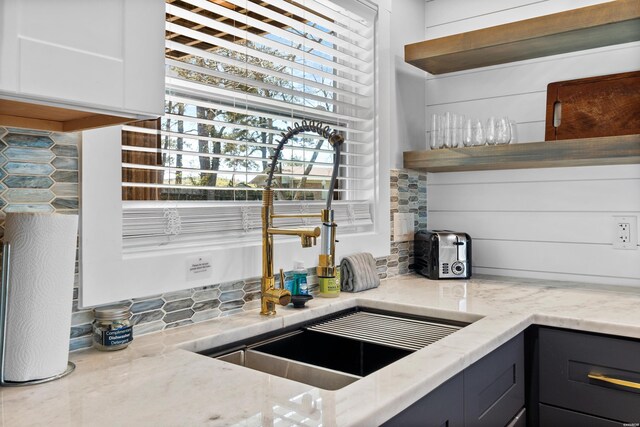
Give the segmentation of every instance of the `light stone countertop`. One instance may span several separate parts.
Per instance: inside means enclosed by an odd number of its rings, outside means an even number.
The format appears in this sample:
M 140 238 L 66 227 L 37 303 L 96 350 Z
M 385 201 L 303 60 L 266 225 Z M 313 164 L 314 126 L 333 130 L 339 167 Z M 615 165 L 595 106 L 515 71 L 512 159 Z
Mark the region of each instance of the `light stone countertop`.
M 0 426 L 42 425 L 55 426 L 177 426 L 210 425 L 265 426 L 275 425 L 372 426 L 380 424 L 533 324 L 545 325 L 640 338 L 640 289 L 508 278 L 480 277 L 465 281 L 432 281 L 419 276 L 407 275 L 382 281 L 380 288 L 356 294 L 342 294 L 339 298 L 311 300 L 309 309 L 278 308 L 277 316 L 264 318 L 255 311 L 138 337 L 126 350 L 113 352 L 100 352 L 90 349 L 72 353 L 71 360 L 77 364 L 76 371 L 67 377 L 44 385 L 0 389 Z M 357 305 L 456 320 L 478 320 L 467 327 L 370 375 L 337 391 L 327 391 L 216 360 L 194 353 L 299 323 Z

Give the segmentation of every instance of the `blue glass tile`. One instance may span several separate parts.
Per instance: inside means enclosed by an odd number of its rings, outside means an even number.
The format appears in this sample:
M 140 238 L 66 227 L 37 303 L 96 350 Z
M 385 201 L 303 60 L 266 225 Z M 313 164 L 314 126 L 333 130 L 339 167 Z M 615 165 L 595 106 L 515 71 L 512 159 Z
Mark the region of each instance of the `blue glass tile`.
M 75 171 L 56 171 L 51 177 L 57 182 L 78 182 L 78 173 Z
M 219 307 L 220 310 L 224 312 L 233 310 L 237 309 L 241 309 L 244 304 L 244 301 L 240 300 L 236 300 L 236 301 L 223 302 Z
M 48 136 L 44 135 L 37 135 L 31 134 L 29 135 L 13 133 L 9 133 L 3 137 L 5 143 L 10 146 L 22 147 L 41 148 L 48 148 L 52 147 L 54 143 Z
M 46 163 L 50 162 L 54 157 L 53 153 L 49 150 L 42 149 L 38 149 L 18 148 L 12 147 L 7 149 L 3 153 L 7 159 L 12 160 L 31 162 Z
M 9 162 L 4 166 L 4 170 L 9 174 L 21 174 L 44 175 L 48 176 L 55 170 L 50 164 L 36 163 L 13 162 Z
M 52 163 L 55 168 L 59 170 L 65 170 L 78 171 L 78 158 L 56 157 Z
M 221 292 L 236 290 L 243 289 L 244 285 L 244 281 L 238 281 L 234 282 L 230 282 L 219 284 L 219 288 Z
M 131 313 L 139 313 L 152 310 L 158 309 L 163 306 L 164 302 L 161 298 L 157 298 L 159 299 L 154 299 L 150 300 L 135 302 L 134 303 L 131 308 Z
M 192 309 L 196 312 L 217 308 L 220 304 L 220 301 L 216 299 L 212 300 L 196 302 L 193 306 Z
M 87 335 L 81 337 L 75 338 L 70 340 L 69 347 L 69 351 L 74 351 L 82 349 L 91 347 L 93 344 L 93 336 L 91 335 Z
M 72 313 L 71 325 L 74 326 L 93 322 L 94 318 L 94 314 L 93 310 L 85 309 L 82 311 Z
M 49 190 L 25 189 L 10 189 L 2 196 L 6 201 L 10 203 L 33 203 L 42 202 L 46 203 L 51 201 L 54 197 L 54 194 Z
M 188 320 L 177 321 L 179 322 L 171 323 L 166 325 L 165 329 L 169 329 L 177 327 L 189 325 L 195 323 L 190 319 L 186 319 Z
M 191 297 L 192 293 L 193 293 L 192 289 L 185 289 L 187 290 L 176 291 L 163 294 L 162 296 L 165 301 L 172 301 Z
M 8 127 L 6 128 L 8 132 L 9 133 L 13 133 L 29 135 L 42 136 L 46 136 L 51 134 L 51 131 L 35 130 L 23 128 L 18 128 Z
M 2 154 L 0 154 L 0 166 L 4 165 L 7 161 L 6 157 Z
M 259 291 L 257 292 L 253 292 L 245 294 L 244 298 L 243 298 L 245 302 L 253 301 L 255 300 L 259 300 L 261 296 L 261 292 Z
M 152 322 L 163 318 L 164 314 L 163 310 L 154 310 L 156 311 L 151 311 L 139 314 L 133 315 L 131 319 L 131 324 L 135 325 Z
M 92 325 L 90 324 L 82 324 L 84 325 L 73 326 L 71 327 L 70 334 L 70 338 L 77 338 L 79 337 L 88 335 L 92 333 Z
M 76 198 L 56 198 L 52 203 L 53 207 L 56 209 L 78 209 L 78 199 Z
M 7 187 L 12 188 L 41 188 L 45 189 L 49 188 L 53 185 L 53 181 L 48 177 L 36 176 L 31 176 L 27 175 L 23 176 L 17 176 L 13 175 L 5 178 L 3 182 Z
M 166 314 L 163 318 L 164 323 L 172 323 L 183 320 L 189 319 L 193 316 L 194 312 L 193 310 L 189 309 L 184 309 L 186 310 L 177 311 Z
M 76 198 L 78 197 L 78 183 L 55 183 L 51 190 L 57 197 Z
M 205 310 L 197 312 L 192 316 L 191 320 L 195 323 L 204 321 L 216 318 L 220 315 L 221 311 L 217 309 L 212 309 L 210 310 Z
M 67 157 L 78 157 L 78 152 L 77 147 L 73 146 L 59 145 L 55 145 L 51 150 L 56 156 Z
M 47 204 L 12 204 L 4 207 L 4 212 L 8 213 L 21 212 L 29 212 L 48 213 L 54 211 L 53 207 Z
M 73 132 L 63 133 L 53 132 L 50 136 L 56 144 L 61 145 L 71 145 L 76 146 L 80 143 L 81 139 L 81 132 Z
M 179 300 L 168 302 L 163 307 L 164 311 L 168 313 L 187 308 L 190 308 L 193 304 L 193 300 L 190 298 L 186 298 L 188 299 Z
M 245 282 L 244 288 L 245 293 L 248 293 L 260 290 L 261 288 L 261 283 L 258 281 L 252 281 L 250 282 Z
M 193 300 L 197 302 L 198 301 L 213 299 L 217 298 L 220 294 L 220 292 L 218 288 L 217 287 L 212 289 L 199 290 L 194 293 L 192 297 Z
M 219 300 L 223 302 L 231 301 L 236 300 L 240 300 L 244 297 L 244 293 L 242 290 L 224 292 L 219 296 Z

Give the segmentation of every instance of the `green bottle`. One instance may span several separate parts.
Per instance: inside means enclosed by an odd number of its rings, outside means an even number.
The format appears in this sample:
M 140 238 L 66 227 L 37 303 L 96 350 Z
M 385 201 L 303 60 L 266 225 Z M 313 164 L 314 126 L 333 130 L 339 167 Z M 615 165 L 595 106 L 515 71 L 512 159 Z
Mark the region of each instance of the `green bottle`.
M 319 277 L 319 295 L 322 297 L 338 297 L 340 294 L 340 269 L 336 267 L 335 272 L 335 277 Z

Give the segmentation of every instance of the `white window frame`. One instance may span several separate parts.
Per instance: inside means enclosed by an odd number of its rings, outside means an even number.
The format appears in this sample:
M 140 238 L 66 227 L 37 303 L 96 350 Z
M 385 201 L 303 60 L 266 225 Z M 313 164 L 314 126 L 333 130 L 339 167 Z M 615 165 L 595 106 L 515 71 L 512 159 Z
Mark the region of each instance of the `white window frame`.
M 161 253 L 145 253 L 123 254 L 122 238 L 121 127 L 116 126 L 84 132 L 80 152 L 81 161 L 80 182 L 80 303 L 83 307 L 254 277 L 261 276 L 261 241 L 239 243 L 233 247 L 212 245 L 199 248 L 177 248 Z M 377 0 L 378 12 L 375 51 L 376 83 L 377 87 L 375 104 L 376 120 L 374 167 L 374 198 L 372 202 L 373 230 L 369 232 L 342 235 L 338 227 L 337 262 L 344 255 L 360 252 L 371 252 L 375 258 L 390 254 L 389 179 L 391 132 L 391 98 L 395 81 L 391 48 L 391 0 Z M 292 269 L 294 260 L 302 260 L 308 268 L 317 265 L 319 247 L 302 249 L 298 238 L 283 238 L 278 235 L 276 239 L 274 262 L 276 268 Z M 211 272 L 192 278 L 186 273 L 192 260 L 199 258 L 211 261 Z

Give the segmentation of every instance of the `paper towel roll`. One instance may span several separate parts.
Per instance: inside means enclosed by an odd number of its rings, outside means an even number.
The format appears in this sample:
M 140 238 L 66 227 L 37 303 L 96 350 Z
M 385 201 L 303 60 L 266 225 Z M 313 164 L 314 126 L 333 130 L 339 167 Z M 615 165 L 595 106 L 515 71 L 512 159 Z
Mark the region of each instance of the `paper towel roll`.
M 11 244 L 9 291 L 5 345 L 5 380 L 22 382 L 57 375 L 65 371 L 68 360 L 74 276 L 78 225 L 78 215 L 27 213 L 8 213 L 5 222 L 4 242 Z

